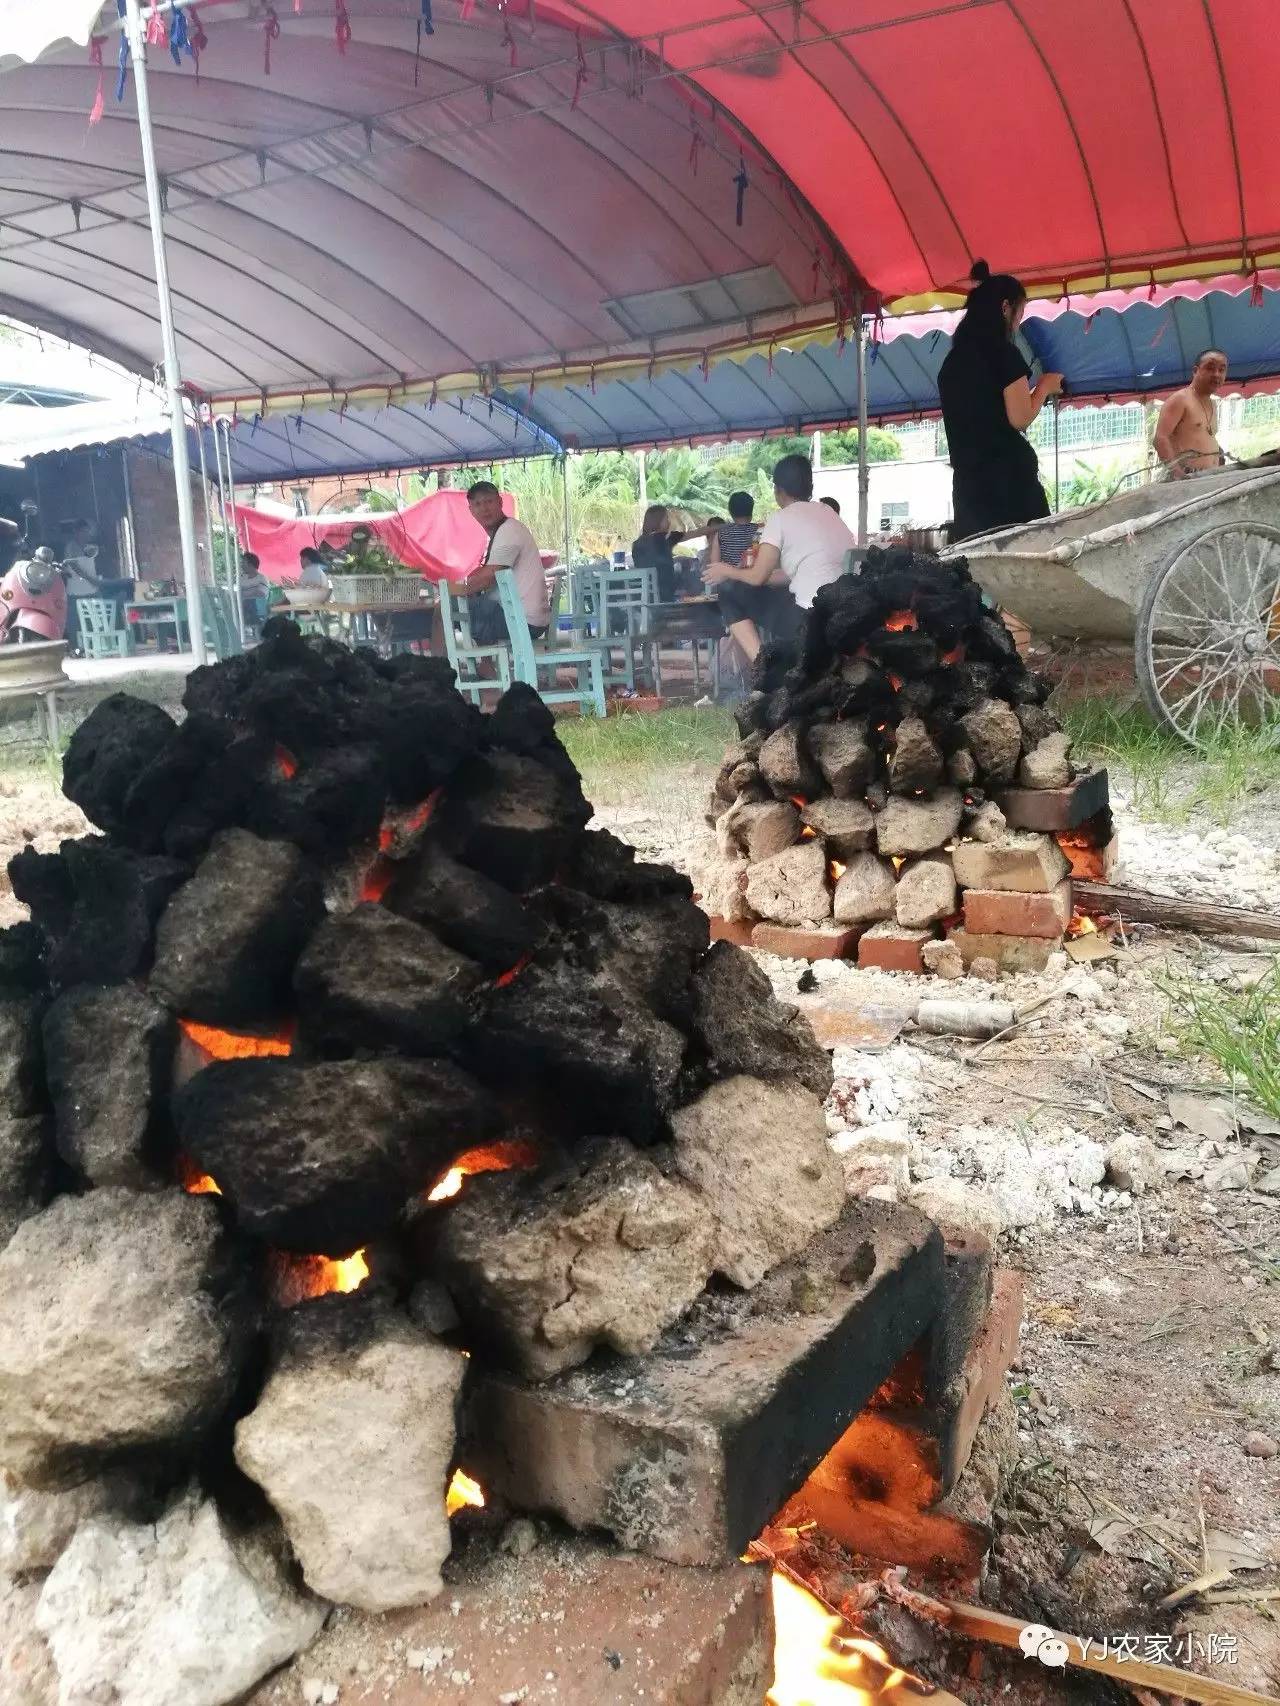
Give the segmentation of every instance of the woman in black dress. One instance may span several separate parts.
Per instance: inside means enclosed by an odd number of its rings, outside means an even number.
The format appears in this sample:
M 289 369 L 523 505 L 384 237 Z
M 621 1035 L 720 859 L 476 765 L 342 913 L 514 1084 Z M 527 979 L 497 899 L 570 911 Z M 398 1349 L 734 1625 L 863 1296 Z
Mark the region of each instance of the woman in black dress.
M 632 560 L 634 568 L 651 568 L 657 571 L 658 602 L 664 604 L 675 603 L 678 589 L 677 570 L 672 550 L 677 544 L 714 535 L 716 528 L 712 522 L 702 528 L 685 532 L 671 531 L 669 511 L 662 505 L 651 505 L 646 510 L 642 523 L 642 532 L 632 543 Z
M 941 404 L 953 474 L 953 541 L 1049 515 L 1049 506 L 1039 478 L 1037 457 L 1025 434 L 1048 398 L 1062 392 L 1062 374 L 1046 373 L 1032 385 L 1030 371 L 1013 338 L 1026 306 L 1026 289 L 1011 275 L 991 275 L 986 263 L 978 260 L 970 275 L 976 283 L 939 374 Z

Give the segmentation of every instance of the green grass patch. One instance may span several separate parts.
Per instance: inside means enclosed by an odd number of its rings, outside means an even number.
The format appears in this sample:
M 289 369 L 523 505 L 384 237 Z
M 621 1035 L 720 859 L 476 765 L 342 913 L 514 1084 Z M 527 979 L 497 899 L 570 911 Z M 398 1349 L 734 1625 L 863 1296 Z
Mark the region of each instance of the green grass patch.
M 654 713 L 625 713 L 605 718 L 561 719 L 556 731 L 581 774 L 589 796 L 613 794 L 658 780 L 663 773 L 701 768 L 717 770 L 726 748 L 738 737 L 731 713 L 720 706 L 695 708 L 677 707 Z
M 1152 718 L 1144 706 L 1095 697 L 1054 707 L 1078 754 L 1092 756 L 1109 767 L 1141 816 L 1178 824 L 1208 815 L 1218 824 L 1229 824 L 1238 805 L 1249 796 L 1280 788 L 1280 721 L 1270 721 L 1258 727 L 1233 726 L 1224 730 L 1204 752 L 1193 751 Z
M 1280 1120 L 1280 958 L 1276 959 L 1262 980 L 1248 988 L 1201 982 L 1188 977 L 1169 976 L 1160 984 L 1171 1002 L 1171 1027 L 1188 1050 L 1219 1064 L 1235 1091 Z

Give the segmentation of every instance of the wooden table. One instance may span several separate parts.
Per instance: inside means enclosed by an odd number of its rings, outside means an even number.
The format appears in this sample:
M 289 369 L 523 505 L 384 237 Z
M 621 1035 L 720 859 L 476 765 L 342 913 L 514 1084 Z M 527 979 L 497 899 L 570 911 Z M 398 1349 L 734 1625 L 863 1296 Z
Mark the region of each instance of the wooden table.
M 332 619 L 337 618 L 337 627 L 349 626 L 353 640 L 371 642 L 381 648 L 392 643 L 389 618 L 403 614 L 421 614 L 431 618 L 436 611 L 437 601 L 433 593 L 395 602 L 339 602 L 333 599 L 321 605 L 304 609 L 300 608 L 297 613 L 318 617 L 328 634 Z M 292 607 L 286 606 L 283 613 L 288 613 Z M 350 619 L 348 624 L 343 622 L 343 618 Z
M 124 604 L 125 622 L 129 629 L 171 627 L 175 630 L 177 650 L 191 649 L 186 597 L 180 596 L 129 601 Z

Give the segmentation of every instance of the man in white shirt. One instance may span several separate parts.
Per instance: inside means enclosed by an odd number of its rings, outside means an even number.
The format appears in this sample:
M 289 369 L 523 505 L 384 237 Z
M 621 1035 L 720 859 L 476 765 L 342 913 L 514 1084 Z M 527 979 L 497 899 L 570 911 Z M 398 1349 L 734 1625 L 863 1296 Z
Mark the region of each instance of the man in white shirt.
M 812 464 L 804 455 L 788 455 L 774 467 L 774 485 L 778 509 L 764 524 L 753 560 L 746 566 L 711 565 L 705 577 L 708 585 L 717 587 L 720 607 L 729 632 L 752 661 L 761 650 L 761 627 L 767 628 L 775 638 L 786 637 L 799 625 L 799 611 L 809 609 L 819 588 L 842 575 L 847 552 L 857 544 L 854 536 L 835 510 L 813 499 Z
M 507 625 L 496 589 L 495 570 L 510 567 L 532 639 L 541 639 L 549 626 L 549 599 L 542 559 L 532 532 L 526 525 L 503 512 L 499 488 L 486 480 L 470 486 L 467 500 L 472 516 L 488 533 L 488 544 L 481 564 L 466 577 L 461 589 L 471 600 L 471 629 L 474 640 L 483 645 L 498 645 L 508 643 Z

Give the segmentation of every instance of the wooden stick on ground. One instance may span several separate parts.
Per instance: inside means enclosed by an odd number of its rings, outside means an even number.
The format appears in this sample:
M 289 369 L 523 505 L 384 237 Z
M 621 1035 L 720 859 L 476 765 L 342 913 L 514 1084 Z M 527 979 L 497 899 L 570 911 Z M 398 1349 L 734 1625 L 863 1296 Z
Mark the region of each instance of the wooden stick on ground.
M 1151 1689 L 1205 1706 L 1276 1706 L 1276 1698 L 1170 1666 L 1139 1660 L 1120 1659 L 1102 1651 L 1103 1642 L 1082 1642 L 1079 1637 L 1052 1631 L 1052 1636 L 1066 1644 L 1069 1665 L 1112 1677 L 1131 1688 Z M 947 1600 L 943 1602 L 952 1615 L 950 1630 L 968 1637 L 1020 1650 L 1020 1637 L 1026 1622 L 984 1608 Z
M 1094 916 L 1117 915 L 1127 920 L 1185 930 L 1280 941 L 1280 914 L 1189 900 L 1083 880 L 1073 882 L 1073 902 L 1080 912 Z

